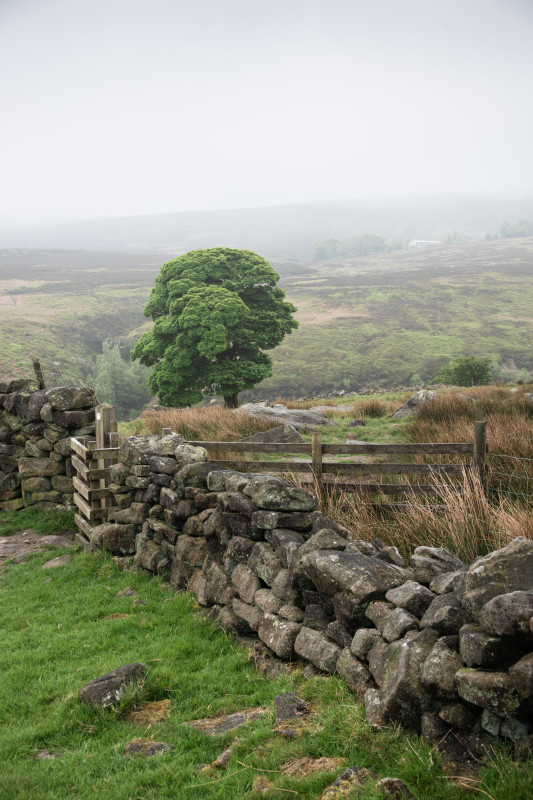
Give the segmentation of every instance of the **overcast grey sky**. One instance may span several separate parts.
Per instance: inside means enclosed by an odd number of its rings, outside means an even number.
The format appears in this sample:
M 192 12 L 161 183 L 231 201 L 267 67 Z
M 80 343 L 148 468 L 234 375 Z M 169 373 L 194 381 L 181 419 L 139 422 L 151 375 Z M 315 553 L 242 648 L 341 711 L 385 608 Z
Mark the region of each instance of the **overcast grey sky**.
M 533 0 L 0 0 L 0 217 L 39 219 L 59 215 L 118 215 L 255 206 L 378 195 L 449 192 L 533 192 L 532 122 L 533 36 Z

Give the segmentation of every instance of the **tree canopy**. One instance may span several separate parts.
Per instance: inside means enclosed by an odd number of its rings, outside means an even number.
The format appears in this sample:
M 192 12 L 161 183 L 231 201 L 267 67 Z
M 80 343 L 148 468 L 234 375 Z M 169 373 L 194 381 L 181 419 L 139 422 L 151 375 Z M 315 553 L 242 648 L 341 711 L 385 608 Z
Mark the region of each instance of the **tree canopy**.
M 462 386 L 480 385 L 489 383 L 492 378 L 492 371 L 490 359 L 477 359 L 474 357 L 470 356 L 458 358 L 441 367 L 435 375 L 435 380 L 447 384 Z
M 214 393 L 223 395 L 227 406 L 236 408 L 238 392 L 251 388 L 272 373 L 272 361 L 264 351 L 278 345 L 298 324 L 293 317 L 296 308 L 284 299 L 286 293 L 276 285 L 280 278 L 264 258 L 250 251 L 225 248 L 212 248 L 192 251 L 164 264 L 143 313 L 154 320 L 153 328 L 141 336 L 130 356 L 153 368 L 148 383 L 163 405 L 182 407 L 199 402 L 204 395 Z

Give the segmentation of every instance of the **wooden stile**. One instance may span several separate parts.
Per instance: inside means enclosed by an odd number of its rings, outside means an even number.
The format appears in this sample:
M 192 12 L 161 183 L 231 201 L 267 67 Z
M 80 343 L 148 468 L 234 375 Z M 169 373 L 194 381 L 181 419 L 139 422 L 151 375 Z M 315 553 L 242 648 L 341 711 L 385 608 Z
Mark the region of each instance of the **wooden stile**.
M 107 488 L 110 482 L 109 467 L 118 460 L 119 442 L 115 412 L 113 406 L 102 404 L 95 408 L 95 440 L 88 437 L 71 437 L 71 446 L 74 452 L 72 464 L 77 473 L 73 479 L 75 491 L 74 502 L 80 512 L 74 516 L 79 530 L 78 540 L 86 546 L 90 545 L 90 539 L 93 523 L 99 524 L 107 520 L 109 513 L 114 510 L 112 492 Z

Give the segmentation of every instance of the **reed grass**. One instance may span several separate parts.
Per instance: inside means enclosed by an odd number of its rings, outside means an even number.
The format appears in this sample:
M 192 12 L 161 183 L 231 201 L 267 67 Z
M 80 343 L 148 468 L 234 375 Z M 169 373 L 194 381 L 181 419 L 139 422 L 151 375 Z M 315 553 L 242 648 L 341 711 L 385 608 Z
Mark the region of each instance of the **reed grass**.
M 182 435 L 185 440 L 193 441 L 197 440 L 206 441 L 238 441 L 259 432 L 267 431 L 278 424 L 259 417 L 252 417 L 245 412 L 235 411 L 218 406 L 197 406 L 183 409 L 147 410 L 140 417 L 143 429 L 149 434 L 160 434 L 163 428 L 171 428 L 174 432 Z
M 440 486 L 440 494 L 437 500 L 431 498 L 426 501 L 413 494 L 406 497 L 405 508 L 395 511 L 387 511 L 385 502 L 381 510 L 359 495 L 327 488 L 325 498 L 321 508 L 322 513 L 338 522 L 352 532 L 353 538 L 371 541 L 377 537 L 388 545 L 396 546 L 407 559 L 417 546 L 446 547 L 467 563 L 482 555 L 504 546 L 517 536 L 533 539 L 533 504 L 523 504 L 504 497 L 495 505 L 488 500 L 479 480 L 464 473 L 460 493 L 450 484 L 438 484 L 438 477 L 432 478 L 432 483 Z
M 528 499 L 533 493 L 533 402 L 524 396 L 528 392 L 529 386 L 521 386 L 516 393 L 505 387 L 491 386 L 468 389 L 468 394 L 474 401 L 467 399 L 456 393 L 443 394 L 421 408 L 419 414 L 408 421 L 404 428 L 405 440 L 409 442 L 467 442 L 472 440 L 474 420 L 485 420 L 487 424 L 489 489 L 497 494 L 506 493 L 517 498 Z

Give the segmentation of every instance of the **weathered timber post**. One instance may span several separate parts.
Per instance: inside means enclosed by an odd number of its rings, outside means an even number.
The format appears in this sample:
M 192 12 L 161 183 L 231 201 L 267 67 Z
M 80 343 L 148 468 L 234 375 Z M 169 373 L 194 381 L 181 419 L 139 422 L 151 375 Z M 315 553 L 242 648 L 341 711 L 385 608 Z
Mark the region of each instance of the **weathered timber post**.
M 95 407 L 95 427 L 96 449 L 106 449 L 111 447 L 111 437 L 115 440 L 118 438 L 116 416 L 114 406 L 105 403 Z M 106 469 L 115 461 L 99 457 L 98 462 L 98 469 Z M 105 497 L 101 499 L 101 508 L 111 507 L 113 503 L 112 497 Z M 107 488 L 107 482 L 105 478 L 99 480 L 99 487 L 103 489 Z M 118 441 L 112 443 L 118 446 Z
M 35 374 L 38 382 L 39 390 L 44 390 L 46 387 L 45 382 L 40 363 L 38 359 L 33 358 L 32 361 Z
M 477 475 L 484 492 L 487 494 L 487 489 L 486 480 L 487 476 L 486 465 L 487 441 L 487 434 L 486 430 L 487 424 L 484 420 L 480 422 L 475 422 L 474 429 L 473 455 L 472 466 L 474 471 Z
M 317 490 L 318 497 L 321 507 L 324 503 L 325 499 L 325 490 L 323 478 L 322 461 L 322 440 L 321 433 L 313 430 L 312 437 L 312 469 L 314 474 Z

